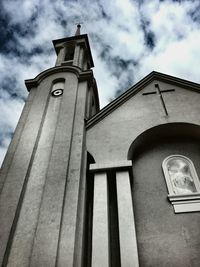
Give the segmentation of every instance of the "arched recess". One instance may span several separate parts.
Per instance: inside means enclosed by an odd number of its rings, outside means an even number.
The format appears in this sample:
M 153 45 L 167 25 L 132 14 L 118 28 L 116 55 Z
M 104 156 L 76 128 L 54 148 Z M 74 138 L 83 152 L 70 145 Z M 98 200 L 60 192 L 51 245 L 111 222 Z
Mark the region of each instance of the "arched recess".
M 147 146 L 151 146 L 154 141 L 158 142 L 165 138 L 181 138 L 179 139 L 186 138 L 190 138 L 198 140 L 199 139 L 200 141 L 200 126 L 198 125 L 187 123 L 166 123 L 168 124 L 164 124 L 153 127 L 140 134 L 131 144 L 129 149 L 127 158 L 130 160 L 138 153 L 142 152 L 141 149 L 144 150 Z
M 199 242 L 200 234 L 200 230 L 198 226 L 200 222 L 200 211 L 189 213 L 183 213 L 175 214 L 168 196 L 169 193 L 162 167 L 163 160 L 172 155 L 181 155 L 187 158 L 194 164 L 198 177 L 200 177 L 200 126 L 188 123 L 167 123 L 151 128 L 140 134 L 131 144 L 128 153 L 128 159 L 133 161 L 133 172 L 132 191 L 138 247 L 140 266 L 163 266 L 163 262 L 169 266 L 189 266 L 191 260 L 189 255 L 193 255 L 199 263 L 200 259 L 199 251 L 200 247 Z

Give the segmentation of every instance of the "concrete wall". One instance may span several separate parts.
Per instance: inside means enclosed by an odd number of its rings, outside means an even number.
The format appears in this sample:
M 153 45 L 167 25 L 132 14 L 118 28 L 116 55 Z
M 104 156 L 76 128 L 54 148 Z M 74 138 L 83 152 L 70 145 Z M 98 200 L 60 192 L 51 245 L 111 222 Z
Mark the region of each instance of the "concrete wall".
M 196 92 L 158 81 L 154 81 L 144 88 L 133 97 L 119 107 L 113 112 L 93 126 L 87 130 L 87 144 L 88 150 L 94 158 L 96 162 L 100 162 L 116 160 L 122 160 L 127 159 L 127 155 L 130 145 L 136 138 L 139 135 L 146 130 L 157 125 L 174 122 L 186 122 L 200 125 L 200 119 L 199 115 L 200 111 L 200 94 Z M 155 91 L 154 83 L 159 83 L 161 90 L 172 89 L 176 90 L 173 92 L 164 93 L 163 96 L 169 115 L 170 116 L 166 117 L 158 95 L 142 95 L 144 92 Z
M 200 142 L 188 140 L 187 138 L 175 138 L 174 140 L 170 139 L 158 139 L 156 143 L 149 140 L 150 147 L 141 148 L 142 152 L 133 157 L 133 199 L 135 215 L 136 231 L 138 244 L 139 258 L 141 266 L 173 266 L 180 267 L 199 266 L 200 260 L 200 255 L 199 253 L 200 245 L 199 241 L 200 237 L 200 212 L 175 214 L 173 209 L 173 205 L 167 199 L 168 192 L 164 176 L 161 168 L 162 162 L 167 156 L 174 154 L 179 154 L 184 155 L 192 160 L 196 168 L 199 178 L 200 176 Z
M 87 148 L 97 163 L 110 162 L 114 163 L 123 160 L 129 159 L 133 160 L 133 178 L 132 182 L 133 204 L 136 226 L 136 234 L 138 246 L 140 266 L 161 266 L 174 266 L 179 267 L 199 266 L 200 259 L 199 252 L 200 247 L 199 243 L 200 233 L 199 227 L 200 219 L 200 213 L 175 214 L 172 205 L 167 198 L 168 192 L 161 166 L 163 159 L 171 154 L 181 154 L 190 158 L 195 165 L 200 178 L 200 119 L 199 115 L 200 109 L 200 94 L 196 92 L 158 81 L 154 81 L 130 99 L 104 118 L 87 130 Z M 166 117 L 158 95 L 142 95 L 144 92 L 155 91 L 154 83 L 159 83 L 161 90 L 175 89 L 175 91 L 164 93 L 163 96 L 169 115 Z M 160 125 L 172 125 L 172 127 L 159 128 L 144 140 L 139 137 L 149 129 Z

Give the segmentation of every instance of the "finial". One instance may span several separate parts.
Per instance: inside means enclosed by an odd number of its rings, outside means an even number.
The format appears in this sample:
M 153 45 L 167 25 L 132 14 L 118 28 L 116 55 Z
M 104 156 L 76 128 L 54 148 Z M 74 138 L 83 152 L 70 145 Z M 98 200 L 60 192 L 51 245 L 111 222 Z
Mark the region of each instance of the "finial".
M 79 24 L 81 23 L 77 24 L 77 28 L 75 34 L 75 36 L 80 35 L 80 31 L 81 25 Z

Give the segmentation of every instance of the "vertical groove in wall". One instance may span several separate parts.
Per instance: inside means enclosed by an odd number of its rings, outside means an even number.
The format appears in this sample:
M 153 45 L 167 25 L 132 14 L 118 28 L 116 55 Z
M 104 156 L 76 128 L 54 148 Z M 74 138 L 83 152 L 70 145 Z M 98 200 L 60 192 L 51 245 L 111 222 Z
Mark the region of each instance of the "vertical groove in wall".
M 83 135 L 83 139 L 81 155 L 81 159 L 83 159 L 79 162 L 81 163 L 80 170 L 80 178 L 78 192 L 77 210 L 76 219 L 75 236 L 74 251 L 74 255 L 73 260 L 74 266 L 81 266 L 81 261 L 82 255 L 81 257 L 82 252 L 83 240 L 83 236 L 84 224 L 83 226 L 84 218 L 84 212 L 85 198 L 85 194 L 83 190 L 85 191 L 86 184 L 86 173 L 83 172 L 86 168 L 86 160 L 85 155 L 86 155 L 84 147 L 85 147 L 85 140 L 84 142 L 85 136 L 85 132 Z M 80 240 L 80 235 L 82 238 L 82 240 Z
M 120 253 L 119 233 L 118 215 L 117 198 L 116 179 L 115 175 L 112 171 L 108 171 L 108 203 L 109 207 L 108 209 L 109 217 L 108 215 L 109 221 L 109 250 L 110 257 L 109 255 L 110 262 L 110 266 L 113 267 L 119 267 L 121 266 Z
M 93 204 L 94 184 L 94 177 L 93 173 L 90 172 L 89 169 L 90 164 L 94 163 L 94 160 L 88 152 L 87 153 L 87 165 L 86 180 L 85 199 L 85 206 L 84 215 L 85 213 L 84 220 L 84 228 L 83 232 L 84 236 L 83 251 L 83 258 L 82 262 L 83 262 L 82 266 L 85 267 L 91 267 L 91 259 L 92 253 L 91 255 L 92 249 L 92 231 L 93 211 Z
M 46 172 L 45 179 L 43 187 L 41 200 L 40 202 L 39 211 L 37 217 L 37 222 L 34 233 L 34 237 L 35 237 L 37 230 L 37 228 L 39 221 L 41 207 L 43 200 L 43 195 L 46 182 L 47 175 L 49 167 L 49 162 L 48 165 Z M 59 105 L 59 109 L 57 115 L 56 121 L 56 125 L 54 131 L 52 143 L 51 150 L 49 155 L 49 159 L 51 158 L 53 147 L 54 141 L 55 143 L 56 130 L 58 122 L 58 119 L 60 114 L 62 99 L 61 100 Z M 34 246 L 34 242 L 33 240 L 32 244 L 30 256 L 30 265 L 31 263 L 31 259 L 33 251 Z M 50 92 L 49 94 L 48 101 L 47 101 L 49 104 L 49 98 L 52 97 Z M 45 115 L 44 119 L 46 117 L 46 113 Z
M 56 133 L 52 145 L 52 151 L 48 166 L 42 200 L 40 208 L 40 212 L 37 227 L 30 264 L 30 266 L 43 266 L 45 264 L 49 266 L 55 266 L 59 236 L 59 227 L 61 218 L 63 197 L 66 180 L 66 173 L 69 157 L 69 151 L 71 139 L 72 124 L 73 118 L 75 97 L 76 93 L 76 80 L 73 78 L 75 85 L 68 88 L 67 83 L 71 80 L 72 75 L 65 74 L 66 79 L 65 88 L 60 107 L 58 118 L 56 125 Z M 52 196 L 51 202 L 48 198 Z M 49 235 L 48 231 L 51 231 L 51 236 Z M 43 247 L 43 253 L 40 252 Z M 69 122 L 65 120 L 69 118 Z
M 56 256 L 55 266 L 59 265 L 58 264 L 58 260 L 60 245 L 61 238 L 62 226 L 63 219 L 64 213 L 64 209 L 66 196 L 67 186 L 67 179 L 69 171 L 69 167 L 71 155 L 72 143 L 74 128 L 75 121 L 76 107 L 77 103 L 78 89 L 79 84 L 77 84 L 75 98 L 75 102 L 74 106 L 73 117 L 71 133 L 70 144 L 69 149 L 69 153 L 67 166 L 66 173 L 66 179 L 64 189 L 63 199 L 62 206 L 60 222 L 59 232 L 58 241 Z
M 86 170 L 87 164 L 86 143 L 85 119 L 85 116 L 87 108 L 88 84 L 86 87 L 84 95 L 84 102 L 81 103 L 85 104 L 81 108 L 81 114 L 82 130 L 81 128 L 82 135 L 82 139 L 81 154 L 80 167 L 79 165 L 80 171 L 80 176 L 79 174 L 80 179 L 78 187 L 78 197 L 77 206 L 76 221 L 75 236 L 74 253 L 74 257 L 73 262 L 74 266 L 81 267 L 82 265 L 83 254 L 84 236 L 83 231 L 84 233 L 84 218 L 86 195 L 85 190 L 86 192 Z M 81 236 L 81 241 L 80 239 Z
M 6 248 L 2 264 L 2 267 L 6 267 L 8 260 L 9 255 L 12 244 L 13 239 L 17 224 L 24 196 L 31 169 L 34 158 L 38 145 L 38 144 L 42 130 L 42 129 L 47 111 L 49 100 L 50 95 L 49 95 L 47 100 L 42 118 L 38 133 L 35 144 L 33 148 L 29 164 L 25 178 L 22 188 L 21 192 L 17 206 L 14 218 L 9 236 L 9 237 Z
M 57 266 L 65 266 L 65 262 L 67 261 L 69 266 L 78 266 L 81 264 L 80 260 L 82 251 L 82 247 L 83 215 L 83 208 L 79 206 L 79 197 L 83 198 L 85 197 L 80 195 L 80 191 L 82 186 L 82 182 L 84 178 L 85 174 L 81 173 L 83 166 L 82 160 L 83 156 L 85 142 L 84 141 L 85 136 L 84 129 L 84 123 L 86 92 L 87 83 L 85 81 L 84 83 L 78 84 L 74 114 L 73 127 L 71 138 L 71 146 L 70 151 L 68 168 L 67 175 L 68 179 L 66 183 L 65 190 L 65 194 L 63 200 L 62 218 L 62 222 L 60 232 L 60 238 L 58 251 L 57 258 Z M 66 247 L 68 248 L 68 254 L 65 253 Z M 77 236 L 79 236 L 79 240 L 77 243 Z

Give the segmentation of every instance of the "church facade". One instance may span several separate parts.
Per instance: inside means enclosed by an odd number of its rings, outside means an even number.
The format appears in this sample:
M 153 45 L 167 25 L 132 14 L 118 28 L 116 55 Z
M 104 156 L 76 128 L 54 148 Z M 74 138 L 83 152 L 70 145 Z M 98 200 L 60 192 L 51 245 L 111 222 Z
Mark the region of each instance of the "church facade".
M 195 83 L 157 72 L 152 72 L 100 111 L 99 108 L 98 90 L 91 68 L 94 66 L 87 35 L 78 35 L 53 41 L 57 57 L 56 66 L 46 70 L 33 79 L 25 81 L 29 95 L 2 166 L 0 180 L 0 266 L 18 267 L 52 267 L 56 266 L 105 267 L 152 266 L 193 267 L 200 265 L 200 226 L 200 106 L 200 85 Z

